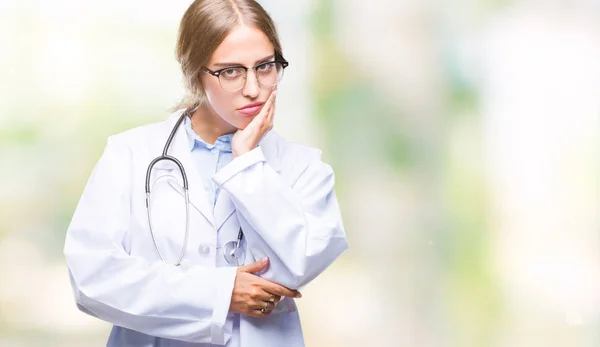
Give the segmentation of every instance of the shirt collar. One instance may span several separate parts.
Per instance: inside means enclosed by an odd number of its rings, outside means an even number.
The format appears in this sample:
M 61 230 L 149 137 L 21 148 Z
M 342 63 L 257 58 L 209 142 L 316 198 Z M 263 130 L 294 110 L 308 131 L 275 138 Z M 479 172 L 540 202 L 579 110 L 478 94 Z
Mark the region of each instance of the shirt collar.
M 216 147 L 219 151 L 231 152 L 231 141 L 234 134 L 226 134 L 218 137 L 214 144 L 210 144 L 205 141 L 192 129 L 190 117 L 185 117 L 184 122 L 184 126 L 188 139 L 188 143 L 190 151 L 193 151 L 196 146 L 200 146 L 208 149 L 212 149 Z

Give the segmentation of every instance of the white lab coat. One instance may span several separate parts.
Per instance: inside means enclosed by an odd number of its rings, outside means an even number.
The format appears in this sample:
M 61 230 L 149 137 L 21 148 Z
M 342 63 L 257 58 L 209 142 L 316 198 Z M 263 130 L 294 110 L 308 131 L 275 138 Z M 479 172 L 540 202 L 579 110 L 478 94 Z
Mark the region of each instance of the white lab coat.
M 91 174 L 67 232 L 64 250 L 76 303 L 81 310 L 114 325 L 107 346 L 201 346 L 220 345 L 248 347 L 289 347 L 304 346 L 300 321 L 294 299 L 285 297 L 268 318 L 253 318 L 228 312 L 236 270 L 225 262 L 221 248 L 229 241 L 236 239 L 240 225 L 244 232 L 245 265 L 269 256 L 271 266 L 261 277 L 294 289 L 303 287 L 323 271 L 348 248 L 347 242 L 334 189 L 334 175 L 330 166 L 321 161 L 319 150 L 287 142 L 272 131 L 265 135 L 257 148 L 235 159 L 212 177 L 222 189 L 213 211 L 191 156 L 184 127 L 179 126 L 168 153 L 180 160 L 188 174 L 190 203 L 190 234 L 182 266 L 176 267 L 160 261 L 151 238 L 146 211 L 144 184 L 148 163 L 161 153 L 165 142 L 182 111 L 177 111 L 165 121 L 136 128 L 109 138 L 103 154 Z M 153 187 L 151 204 L 153 228 L 161 251 L 169 263 L 175 262 L 181 250 L 185 228 L 185 206 L 181 191 L 182 179 L 174 164 L 163 161 L 156 165 L 152 174 Z M 162 179 L 170 175 L 176 179 Z

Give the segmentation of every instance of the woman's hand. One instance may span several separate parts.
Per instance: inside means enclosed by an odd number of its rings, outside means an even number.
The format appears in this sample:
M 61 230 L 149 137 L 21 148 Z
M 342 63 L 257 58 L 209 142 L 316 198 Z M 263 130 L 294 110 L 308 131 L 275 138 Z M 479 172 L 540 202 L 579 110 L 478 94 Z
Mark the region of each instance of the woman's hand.
M 234 158 L 242 155 L 256 148 L 262 138 L 273 126 L 273 118 L 275 110 L 275 102 L 277 91 L 273 90 L 268 100 L 266 101 L 258 115 L 243 129 L 239 129 L 232 137 L 232 157 Z
M 276 304 L 280 301 L 282 296 L 300 298 L 301 294 L 297 290 L 293 290 L 262 278 L 253 274 L 265 270 L 269 263 L 268 258 L 245 266 L 239 267 L 237 272 L 231 299 L 230 311 L 253 317 L 267 317 L 272 311 Z M 266 306 L 267 308 L 264 312 L 262 311 Z

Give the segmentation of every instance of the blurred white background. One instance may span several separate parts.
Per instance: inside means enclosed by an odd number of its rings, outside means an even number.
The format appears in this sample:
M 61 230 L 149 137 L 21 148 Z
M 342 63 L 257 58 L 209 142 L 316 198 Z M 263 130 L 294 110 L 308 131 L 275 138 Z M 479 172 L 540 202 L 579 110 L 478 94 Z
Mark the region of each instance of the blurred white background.
M 286 138 L 322 148 L 325 160 L 333 165 L 351 250 L 305 289 L 299 302 L 307 346 L 514 347 L 596 347 L 600 342 L 600 0 L 505 1 L 329 0 L 309 1 L 260 1 L 277 22 L 286 58 L 290 61 L 279 97 L 275 129 Z M 104 346 L 110 325 L 80 313 L 75 306 L 62 253 L 65 230 L 89 175 L 109 135 L 136 126 L 164 119 L 183 94 L 181 78 L 174 52 L 178 23 L 190 1 L 108 0 L 102 2 L 68 1 L 0 0 L 0 193 L 0 346 Z

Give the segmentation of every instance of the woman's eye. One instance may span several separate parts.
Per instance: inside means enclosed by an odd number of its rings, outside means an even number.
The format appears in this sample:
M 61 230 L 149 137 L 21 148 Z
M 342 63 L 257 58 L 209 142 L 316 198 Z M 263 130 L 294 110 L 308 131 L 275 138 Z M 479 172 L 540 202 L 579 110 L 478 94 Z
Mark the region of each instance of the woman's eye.
M 241 69 L 233 68 L 230 69 L 222 70 L 221 75 L 227 78 L 234 78 L 238 77 L 242 75 Z
M 266 64 L 260 65 L 257 70 L 263 72 L 271 70 L 274 64 L 275 63 L 268 63 Z

